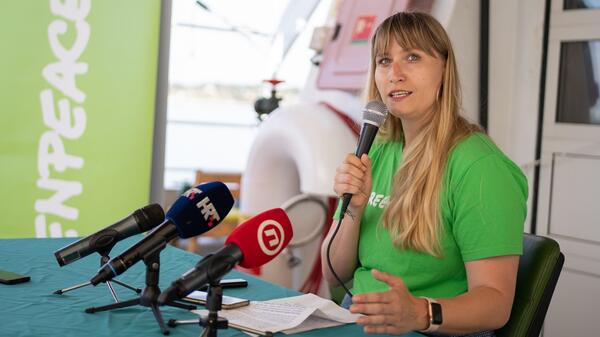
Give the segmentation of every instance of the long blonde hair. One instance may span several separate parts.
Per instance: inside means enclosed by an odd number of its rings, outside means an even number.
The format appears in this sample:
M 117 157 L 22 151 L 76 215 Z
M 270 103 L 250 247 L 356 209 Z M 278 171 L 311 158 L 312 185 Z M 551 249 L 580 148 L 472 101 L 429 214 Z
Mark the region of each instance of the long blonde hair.
M 437 95 L 433 113 L 429 121 L 411 143 L 410 148 L 405 148 L 403 161 L 394 177 L 390 200 L 382 216 L 382 224 L 389 232 L 395 246 L 427 253 L 439 257 L 443 256 L 439 239 L 441 227 L 440 196 L 443 186 L 445 165 L 452 147 L 461 139 L 475 131 L 481 131 L 478 126 L 471 124 L 458 114 L 462 103 L 459 79 L 451 43 L 447 34 L 439 22 L 428 14 L 416 12 L 400 12 L 384 20 L 377 29 L 372 39 L 370 67 L 366 92 L 368 100 L 382 100 L 375 83 L 374 74 L 376 65 L 375 57 L 388 51 L 390 39 L 393 38 L 404 49 L 419 49 L 432 56 L 441 58 L 446 63 L 440 88 Z M 401 120 L 389 114 L 377 137 L 385 141 L 393 140 L 400 141 L 404 139 Z

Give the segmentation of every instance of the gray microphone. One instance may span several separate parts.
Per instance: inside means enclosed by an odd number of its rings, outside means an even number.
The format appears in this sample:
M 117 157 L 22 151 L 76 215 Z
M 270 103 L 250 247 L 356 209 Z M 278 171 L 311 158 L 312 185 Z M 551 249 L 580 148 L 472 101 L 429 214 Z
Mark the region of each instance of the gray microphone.
M 367 103 L 363 110 L 363 124 L 359 138 L 355 155 L 360 158 L 364 154 L 368 153 L 371 147 L 379 128 L 385 120 L 388 114 L 388 110 L 384 103 L 380 101 L 375 100 Z M 340 217 L 343 217 L 349 205 L 349 203 L 353 195 L 349 193 L 344 193 L 341 210 Z
M 61 267 L 96 252 L 107 254 L 116 243 L 126 238 L 149 230 L 157 226 L 163 222 L 165 218 L 164 212 L 161 206 L 157 204 L 151 204 L 135 211 L 121 220 L 97 232 L 68 245 L 54 252 L 55 257 Z

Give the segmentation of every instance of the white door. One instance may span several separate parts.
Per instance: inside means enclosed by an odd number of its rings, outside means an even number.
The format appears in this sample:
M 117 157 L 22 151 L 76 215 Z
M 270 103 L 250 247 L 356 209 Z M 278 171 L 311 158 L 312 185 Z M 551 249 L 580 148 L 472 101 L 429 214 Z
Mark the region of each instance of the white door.
M 584 336 L 600 336 L 600 190 L 600 0 L 552 0 L 546 74 L 547 78 L 545 93 L 537 230 L 538 234 L 550 236 L 558 241 L 565 256 L 565 265 L 547 315 L 543 337 Z

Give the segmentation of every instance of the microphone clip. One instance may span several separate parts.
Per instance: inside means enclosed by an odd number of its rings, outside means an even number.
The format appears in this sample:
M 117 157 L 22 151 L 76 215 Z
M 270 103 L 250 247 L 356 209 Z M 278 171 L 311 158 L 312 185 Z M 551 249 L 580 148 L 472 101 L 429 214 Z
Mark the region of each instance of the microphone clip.
M 220 279 L 210 281 L 207 292 L 206 307 L 208 311 L 208 315 L 202 316 L 197 320 L 190 320 L 182 321 L 174 319 L 170 319 L 167 324 L 168 326 L 173 328 L 178 325 L 189 324 L 193 324 L 197 323 L 204 328 L 200 336 L 212 336 L 216 337 L 218 330 L 228 329 L 229 323 L 227 319 L 218 315 L 218 312 L 222 309 L 223 289 L 220 283 Z
M 121 302 L 117 296 L 116 292 L 112 283 L 119 285 L 125 288 L 133 291 L 138 294 L 142 292 L 141 289 L 115 279 L 106 282 L 107 287 L 115 303 Z M 111 250 L 117 242 L 115 242 L 112 244 L 104 247 L 97 252 L 100 254 L 100 267 L 106 264 L 110 259 L 109 255 Z M 89 281 L 79 284 L 75 285 L 65 288 L 54 291 L 53 294 L 61 295 L 65 293 L 91 285 L 95 285 Z
M 160 294 L 160 290 L 158 286 L 159 282 L 160 268 L 160 249 L 151 254 L 147 254 L 143 259 L 144 263 L 146 266 L 146 275 L 145 279 L 146 285 L 141 293 L 140 297 L 130 300 L 102 306 L 98 307 L 92 307 L 85 309 L 85 313 L 92 313 L 139 305 L 151 308 L 153 314 L 159 326 L 161 331 L 164 335 L 168 335 L 169 332 L 163 320 L 162 315 L 158 307 L 157 299 Z M 165 304 L 167 305 L 181 309 L 190 310 L 196 309 L 196 306 L 173 302 Z
M 228 329 L 228 319 L 218 316 L 218 312 L 222 309 L 222 302 L 223 290 L 219 279 L 215 282 L 211 282 L 208 289 L 206 307 L 209 312 L 207 316 L 200 317 L 199 324 L 205 328 L 201 336 L 216 336 L 216 331 L 220 329 Z

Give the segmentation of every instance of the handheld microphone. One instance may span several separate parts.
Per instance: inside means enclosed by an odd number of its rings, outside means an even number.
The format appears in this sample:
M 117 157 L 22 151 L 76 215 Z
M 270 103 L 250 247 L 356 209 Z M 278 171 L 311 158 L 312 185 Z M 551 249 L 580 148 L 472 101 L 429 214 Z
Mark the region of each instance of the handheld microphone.
M 68 245 L 54 252 L 56 258 L 60 267 L 64 266 L 80 259 L 95 252 L 107 254 L 115 244 L 124 239 L 129 237 L 149 230 L 157 226 L 164 221 L 165 217 L 164 212 L 161 206 L 157 204 L 151 204 L 135 211 L 119 221 L 97 232 Z
M 142 239 L 118 256 L 107 262 L 90 281 L 93 285 L 110 280 L 114 277 L 121 274 L 133 265 L 143 259 L 159 252 L 166 247 L 167 243 L 176 237 L 187 238 L 204 233 L 219 224 L 228 213 L 234 204 L 234 199 L 226 185 L 221 182 L 210 182 L 191 188 L 178 198 L 166 214 L 166 221 L 159 226 Z
M 359 138 L 355 155 L 360 158 L 364 154 L 368 153 L 371 147 L 379 128 L 385 120 L 388 114 L 388 110 L 384 103 L 380 101 L 375 100 L 367 103 L 367 104 L 363 109 L 363 126 Z M 343 217 L 346 212 L 353 194 L 348 193 L 344 193 L 342 203 L 340 217 Z
M 292 240 L 293 232 L 291 223 L 285 212 L 280 208 L 275 208 L 256 215 L 238 226 L 225 241 L 225 246 L 215 253 L 207 256 L 197 263 L 195 267 L 185 273 L 178 279 L 158 297 L 158 303 L 162 305 L 184 297 L 204 284 L 217 282 L 237 264 L 246 268 L 255 268 L 268 262 L 278 255 L 288 244 Z

